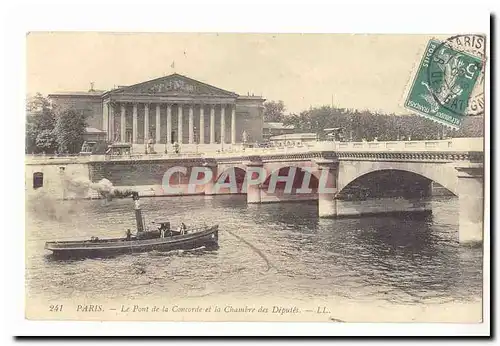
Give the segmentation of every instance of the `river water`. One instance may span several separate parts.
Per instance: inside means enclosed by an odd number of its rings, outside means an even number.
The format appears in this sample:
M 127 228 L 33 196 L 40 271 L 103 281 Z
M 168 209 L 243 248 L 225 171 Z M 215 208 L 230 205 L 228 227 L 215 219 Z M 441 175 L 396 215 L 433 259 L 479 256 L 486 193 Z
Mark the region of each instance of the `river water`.
M 27 296 L 49 299 L 136 298 L 230 296 L 291 299 L 336 298 L 354 302 L 383 301 L 389 304 L 423 304 L 478 301 L 482 293 L 482 250 L 478 247 L 463 247 L 458 244 L 458 202 L 454 197 L 433 200 L 433 215 L 409 219 L 394 217 L 369 217 L 349 219 L 318 219 L 316 202 L 248 205 L 245 196 L 216 196 L 210 199 L 193 196 L 177 198 L 142 198 L 141 202 L 147 222 L 163 216 L 177 226 L 181 221 L 188 225 L 219 224 L 221 230 L 219 237 L 220 249 L 211 252 L 200 250 L 126 255 L 111 259 L 90 259 L 75 261 L 53 261 L 43 247 L 46 240 L 87 239 L 91 236 L 106 237 L 123 236 L 126 229 L 135 225 L 132 199 L 108 201 L 100 200 L 60 201 L 29 213 L 26 220 Z M 249 246 L 225 230 L 241 236 L 255 248 Z

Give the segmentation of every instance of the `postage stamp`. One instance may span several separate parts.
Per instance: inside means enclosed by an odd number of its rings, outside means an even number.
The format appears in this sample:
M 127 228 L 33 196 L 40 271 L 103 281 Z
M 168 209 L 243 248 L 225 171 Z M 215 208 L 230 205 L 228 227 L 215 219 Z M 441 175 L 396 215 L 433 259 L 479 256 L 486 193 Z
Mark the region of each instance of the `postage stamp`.
M 362 322 L 437 322 L 479 324 L 486 319 L 483 278 L 489 261 L 482 244 L 489 244 L 489 225 L 483 222 L 487 204 L 484 158 L 490 153 L 484 150 L 483 113 L 489 113 L 484 103 L 485 37 L 472 35 L 451 37 L 424 35 L 286 34 L 62 33 L 34 32 L 27 35 L 26 141 L 24 158 L 25 248 L 25 316 L 31 321 L 277 322 L 318 322 L 331 326 Z M 413 67 L 408 64 L 428 44 L 404 106 L 402 93 Z M 465 130 L 461 133 L 444 133 L 442 124 Z M 470 129 L 464 119 L 480 121 Z
M 484 110 L 484 74 L 485 62 L 484 57 L 485 37 L 478 35 L 456 35 L 442 42 L 438 40 L 432 39 L 428 43 L 404 105 L 406 109 L 442 124 L 457 129 L 462 125 L 464 117 L 483 114 Z

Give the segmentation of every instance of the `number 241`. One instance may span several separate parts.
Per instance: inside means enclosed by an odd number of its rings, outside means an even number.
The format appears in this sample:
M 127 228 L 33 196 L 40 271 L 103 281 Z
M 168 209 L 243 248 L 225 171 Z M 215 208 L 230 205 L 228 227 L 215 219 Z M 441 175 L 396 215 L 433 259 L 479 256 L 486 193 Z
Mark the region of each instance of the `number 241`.
M 50 305 L 49 307 L 49 311 L 52 312 L 61 312 L 63 309 L 63 305 Z

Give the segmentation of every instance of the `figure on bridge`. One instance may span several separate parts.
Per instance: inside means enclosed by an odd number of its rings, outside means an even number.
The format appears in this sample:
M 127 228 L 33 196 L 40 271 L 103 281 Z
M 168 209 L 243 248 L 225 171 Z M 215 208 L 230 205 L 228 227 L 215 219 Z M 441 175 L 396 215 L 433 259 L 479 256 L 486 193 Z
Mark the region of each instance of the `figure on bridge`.
M 173 145 L 174 149 L 174 151 L 177 155 L 180 151 L 180 146 L 178 142 L 175 142 Z

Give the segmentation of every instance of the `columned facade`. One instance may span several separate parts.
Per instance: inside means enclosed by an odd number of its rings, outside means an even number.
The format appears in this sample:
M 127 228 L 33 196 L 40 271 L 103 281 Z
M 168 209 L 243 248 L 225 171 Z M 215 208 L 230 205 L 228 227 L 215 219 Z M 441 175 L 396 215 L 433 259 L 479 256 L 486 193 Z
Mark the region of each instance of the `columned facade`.
M 212 145 L 219 150 L 226 150 L 242 142 L 244 132 L 248 143 L 262 142 L 263 112 L 263 98 L 249 94 L 244 96 L 206 84 L 179 74 L 167 76 L 129 86 L 120 87 L 107 91 L 89 91 L 87 96 L 80 92 L 48 95 L 56 103 L 73 105 L 85 112 L 92 112 L 88 118 L 88 124 L 105 132 L 107 141 L 111 143 L 127 143 L 141 145 L 151 141 L 157 144 L 165 144 L 165 151 L 170 144 L 178 143 L 189 151 L 196 145 Z
M 209 121 L 205 123 L 205 104 L 184 102 L 180 103 L 169 102 L 157 103 L 130 101 L 118 102 L 120 101 L 110 102 L 103 117 L 106 122 L 106 127 L 110 129 L 108 139 L 113 142 L 130 142 L 134 144 L 141 144 L 150 139 L 154 139 L 156 143 L 203 144 L 207 143 L 216 144 L 229 143 L 233 144 L 237 143 L 236 124 L 236 107 L 234 103 L 222 104 L 208 104 L 209 110 Z M 172 116 L 173 111 L 177 112 L 176 131 L 174 130 Z M 229 107 L 231 111 L 229 120 L 226 111 Z M 139 130 L 143 130 L 143 136 L 139 139 Z M 127 120 L 132 112 L 131 124 Z M 230 141 L 226 137 L 230 132 Z M 207 141 L 206 133 L 210 134 Z M 187 129 L 185 123 L 187 114 Z

